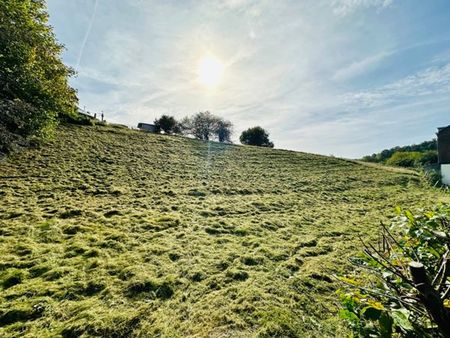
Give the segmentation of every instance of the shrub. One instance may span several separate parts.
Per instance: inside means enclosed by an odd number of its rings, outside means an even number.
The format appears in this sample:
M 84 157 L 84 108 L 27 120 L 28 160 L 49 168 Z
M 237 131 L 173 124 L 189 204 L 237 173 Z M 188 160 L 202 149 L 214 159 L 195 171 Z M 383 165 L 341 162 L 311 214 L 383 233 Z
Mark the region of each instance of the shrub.
M 340 313 L 341 317 L 345 319 L 356 336 L 391 337 L 394 333 L 398 336 L 411 337 L 448 337 L 450 330 L 450 251 L 449 247 L 450 229 L 450 206 L 442 206 L 430 211 L 414 215 L 409 211 L 397 210 L 398 216 L 392 220 L 390 229 L 382 225 L 382 235 L 377 249 L 371 244 L 364 244 L 365 249 L 361 257 L 353 259 L 353 263 L 363 269 L 360 274 L 350 278 L 346 277 L 340 278 L 348 286 L 339 291 L 343 307 Z
M 155 119 L 154 123 L 156 127 L 158 132 L 163 131 L 167 134 L 171 134 L 177 131 L 177 126 L 178 124 L 176 120 L 173 116 L 163 115 L 158 119 Z
M 404 167 L 415 167 L 421 158 L 421 156 L 422 156 L 420 152 L 395 152 L 386 162 L 387 165 L 397 166 Z
M 270 141 L 268 132 L 262 128 L 258 126 L 256 127 L 250 128 L 242 132 L 241 136 L 240 137 L 240 141 L 242 144 L 273 148 L 274 146 L 273 142 Z
M 431 150 L 421 153 L 420 157 L 418 160 L 418 164 L 423 165 L 421 166 L 436 164 L 438 163 L 438 155 L 437 151 Z

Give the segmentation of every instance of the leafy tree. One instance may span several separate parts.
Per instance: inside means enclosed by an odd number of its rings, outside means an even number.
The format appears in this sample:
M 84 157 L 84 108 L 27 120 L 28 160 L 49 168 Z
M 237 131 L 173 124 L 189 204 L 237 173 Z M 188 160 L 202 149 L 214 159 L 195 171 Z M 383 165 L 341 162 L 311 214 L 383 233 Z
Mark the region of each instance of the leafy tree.
M 261 127 L 257 126 L 257 127 L 250 128 L 242 132 L 241 136 L 240 137 L 240 141 L 242 144 L 258 146 L 265 147 L 274 147 L 274 143 L 269 140 L 269 136 L 268 132 Z
M 215 138 L 222 142 L 231 142 L 232 128 L 232 123 L 210 113 L 211 112 L 205 111 L 207 112 L 200 112 L 191 117 L 187 117 L 182 120 L 180 124 L 180 128 L 184 134 L 192 135 L 196 138 L 202 140 L 209 140 Z
M 219 142 L 222 142 L 231 143 L 232 128 L 232 124 L 230 121 L 226 121 L 221 119 L 217 121 L 216 132 Z
M 214 135 L 216 128 L 217 121 L 217 117 L 210 113 L 211 112 L 205 111 L 207 112 L 200 112 L 194 115 L 192 122 L 192 134 L 197 138 L 203 140 L 208 140 Z
M 160 118 L 155 120 L 154 122 L 156 126 L 158 131 L 162 130 L 163 132 L 167 134 L 171 134 L 177 131 L 178 131 L 177 126 L 178 124 L 176 120 L 173 116 L 163 115 Z
M 74 70 L 64 65 L 61 59 L 62 45 L 57 42 L 52 29 L 48 24 L 48 17 L 44 0 L 9 0 L 0 2 L 0 151 L 10 150 L 10 141 L 19 139 L 24 140 L 32 136 L 45 137 L 50 134 L 58 118 L 76 115 L 77 98 L 75 90 L 68 85 L 68 78 L 74 74 Z

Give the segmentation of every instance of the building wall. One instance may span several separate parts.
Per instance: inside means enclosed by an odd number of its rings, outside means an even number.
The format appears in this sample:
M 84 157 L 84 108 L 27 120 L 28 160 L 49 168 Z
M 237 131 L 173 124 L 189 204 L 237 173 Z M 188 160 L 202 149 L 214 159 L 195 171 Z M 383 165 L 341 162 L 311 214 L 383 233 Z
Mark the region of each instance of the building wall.
M 438 149 L 439 163 L 442 164 L 450 164 L 450 127 L 447 127 L 438 132 Z
M 138 126 L 141 130 L 144 130 L 150 132 L 156 132 L 156 126 L 152 124 L 139 123 Z
M 450 164 L 442 164 L 441 167 L 442 183 L 450 186 Z

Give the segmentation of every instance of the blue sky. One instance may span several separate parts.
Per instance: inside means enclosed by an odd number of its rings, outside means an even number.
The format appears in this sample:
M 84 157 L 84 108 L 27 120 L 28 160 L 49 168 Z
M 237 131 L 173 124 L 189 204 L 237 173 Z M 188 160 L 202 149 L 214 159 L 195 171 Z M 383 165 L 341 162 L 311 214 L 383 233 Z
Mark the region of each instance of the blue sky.
M 281 148 L 354 158 L 393 146 L 416 143 L 433 138 L 437 127 L 450 124 L 450 0 L 322 0 L 263 1 L 241 0 L 202 1 L 186 0 L 48 0 L 50 20 L 59 41 L 65 45 L 64 61 L 78 71 L 78 76 L 70 82 L 78 91 L 80 105 L 94 112 L 104 111 L 107 120 L 134 126 L 139 122 L 151 122 L 161 114 L 170 114 L 179 118 L 201 111 L 207 110 L 234 122 L 236 139 L 242 130 L 258 124 L 268 130 L 277 148 Z M 212 89 L 198 82 L 198 62 L 207 54 L 212 54 L 224 64 L 224 72 L 219 84 Z

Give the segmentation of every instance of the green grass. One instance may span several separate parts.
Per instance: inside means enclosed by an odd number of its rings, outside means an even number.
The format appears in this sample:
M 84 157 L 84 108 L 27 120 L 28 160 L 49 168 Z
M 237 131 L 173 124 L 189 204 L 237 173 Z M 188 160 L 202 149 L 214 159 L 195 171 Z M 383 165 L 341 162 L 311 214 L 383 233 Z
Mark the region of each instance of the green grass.
M 411 171 L 388 169 L 329 157 L 278 150 L 208 143 L 177 137 L 147 134 L 115 127 L 60 127 L 55 139 L 39 149 L 31 149 L 10 157 L 0 165 L 0 337 L 100 336 L 109 337 L 139 336 L 149 337 L 317 337 L 345 335 L 346 330 L 337 318 L 336 283 L 332 276 L 349 270 L 347 258 L 362 249 L 357 237 L 376 238 L 378 222 L 393 214 L 394 206 L 425 207 L 447 199 L 441 192 L 426 187 L 418 175 Z

